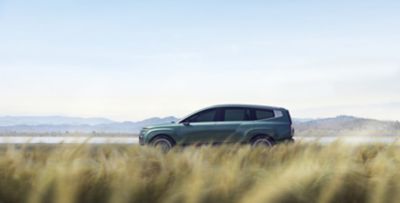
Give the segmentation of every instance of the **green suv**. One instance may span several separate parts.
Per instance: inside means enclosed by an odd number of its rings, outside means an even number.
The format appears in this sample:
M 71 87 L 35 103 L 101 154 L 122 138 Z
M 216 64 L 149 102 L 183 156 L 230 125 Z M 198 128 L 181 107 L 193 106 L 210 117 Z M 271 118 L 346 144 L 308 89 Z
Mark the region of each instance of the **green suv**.
M 175 145 L 206 144 L 237 143 L 247 143 L 256 146 L 260 145 L 271 146 L 277 143 L 288 140 L 292 141 L 294 131 L 289 111 L 283 108 L 257 105 L 217 105 L 200 110 L 175 123 L 145 127 L 141 131 L 139 135 L 139 143 L 142 145 L 150 145 L 162 148 L 164 150 L 168 150 Z

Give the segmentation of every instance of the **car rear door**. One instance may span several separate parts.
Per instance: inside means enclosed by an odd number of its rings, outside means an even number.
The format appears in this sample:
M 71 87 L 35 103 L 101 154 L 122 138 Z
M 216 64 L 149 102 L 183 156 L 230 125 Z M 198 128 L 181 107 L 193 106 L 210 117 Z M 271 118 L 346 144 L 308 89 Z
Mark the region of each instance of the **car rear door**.
M 231 143 L 238 142 L 243 138 L 244 130 L 243 126 L 252 120 L 251 117 L 251 110 L 247 108 L 237 107 L 226 107 L 228 108 L 223 108 L 218 118 L 219 119 L 215 122 L 216 134 L 217 139 L 218 137 L 218 142 Z

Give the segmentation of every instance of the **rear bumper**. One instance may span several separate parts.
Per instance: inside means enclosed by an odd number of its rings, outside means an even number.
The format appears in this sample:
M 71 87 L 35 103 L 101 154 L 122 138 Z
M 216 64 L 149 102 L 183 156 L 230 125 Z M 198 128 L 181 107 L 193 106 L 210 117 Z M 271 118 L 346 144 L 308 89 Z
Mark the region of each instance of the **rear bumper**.
M 293 137 L 290 138 L 285 140 L 286 142 L 293 143 L 295 141 Z
M 294 141 L 293 137 L 289 137 L 289 138 L 282 139 L 280 140 L 276 140 L 276 143 L 293 143 L 295 140 Z

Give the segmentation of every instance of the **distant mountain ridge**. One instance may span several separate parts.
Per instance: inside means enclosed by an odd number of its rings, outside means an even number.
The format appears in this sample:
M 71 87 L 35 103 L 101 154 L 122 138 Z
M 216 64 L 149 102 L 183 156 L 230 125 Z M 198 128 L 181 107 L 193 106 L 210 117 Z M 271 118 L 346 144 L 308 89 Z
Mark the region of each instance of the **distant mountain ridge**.
M 332 136 L 400 136 L 400 122 L 396 121 L 385 121 L 373 119 L 362 118 L 351 116 L 342 115 L 337 117 L 329 118 L 316 119 L 303 122 L 294 122 L 294 127 L 296 131 L 296 136 L 311 136 L 315 137 Z
M 137 134 L 144 126 L 170 123 L 179 119 L 172 116 L 163 118 L 155 117 L 135 122 L 128 121 L 124 122 L 117 122 L 104 118 L 90 118 L 68 117 L 57 116 L 39 117 L 0 117 L 0 134 L 15 133 L 95 133 L 118 133 Z M 295 136 L 301 137 L 306 136 L 320 137 L 331 136 L 400 136 L 400 123 L 397 121 L 385 121 L 348 116 L 336 116 L 338 117 L 315 119 L 293 119 L 293 125 L 296 131 Z
M 136 122 L 127 121 L 125 122 L 118 122 L 103 118 L 89 118 L 67 117 L 58 116 L 36 117 L 12 117 L 9 116 L 5 117 L 0 117 L 0 133 L 67 133 L 65 132 L 91 133 L 95 132 L 102 133 L 137 133 L 144 126 L 168 123 L 179 120 L 173 116 L 161 118 L 155 117 Z
M 5 126 L 28 125 L 33 125 L 31 126 L 40 125 L 93 125 L 106 124 L 115 123 L 112 120 L 104 118 L 86 118 L 76 117 L 56 116 L 4 116 L 0 117 L 0 126 Z

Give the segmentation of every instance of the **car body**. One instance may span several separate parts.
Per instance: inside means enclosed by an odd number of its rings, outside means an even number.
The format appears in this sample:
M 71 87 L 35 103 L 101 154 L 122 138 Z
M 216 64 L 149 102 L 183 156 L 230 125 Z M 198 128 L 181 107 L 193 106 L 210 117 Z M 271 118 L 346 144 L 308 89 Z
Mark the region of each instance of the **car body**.
M 291 140 L 294 133 L 292 126 L 292 122 L 289 111 L 283 108 L 258 105 L 230 104 L 228 105 L 218 105 L 205 108 L 200 110 L 185 117 L 181 120 L 175 123 L 151 126 L 146 127 L 142 129 L 139 135 L 139 141 L 141 145 L 146 145 L 151 144 L 155 145 L 157 140 L 162 140 L 170 142 L 171 147 L 177 144 L 183 145 L 194 144 L 209 144 L 232 143 L 247 143 L 254 144 L 255 141 L 262 139 L 269 142 L 268 145 L 270 145 L 287 140 Z

